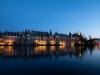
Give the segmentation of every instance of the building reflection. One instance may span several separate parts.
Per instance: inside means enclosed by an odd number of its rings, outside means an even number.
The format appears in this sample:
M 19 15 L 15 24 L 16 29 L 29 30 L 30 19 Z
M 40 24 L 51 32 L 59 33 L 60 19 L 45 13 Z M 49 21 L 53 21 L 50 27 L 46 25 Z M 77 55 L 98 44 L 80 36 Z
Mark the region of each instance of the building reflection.
M 100 44 L 98 44 L 98 49 L 100 49 Z
M 92 50 L 94 50 L 94 48 L 92 47 L 86 47 L 82 46 L 78 47 L 73 47 L 59 46 L 37 46 L 33 47 L 29 46 L 26 47 L 22 46 L 18 47 L 8 46 L 0 46 L 0 58 L 8 59 L 13 58 L 21 58 L 26 60 L 27 59 L 34 59 L 46 57 L 48 58 L 52 58 L 54 56 L 56 58 L 58 58 L 60 56 L 69 56 L 71 58 L 73 56 L 77 57 L 78 59 L 82 59 L 83 56 L 88 49 L 92 55 Z

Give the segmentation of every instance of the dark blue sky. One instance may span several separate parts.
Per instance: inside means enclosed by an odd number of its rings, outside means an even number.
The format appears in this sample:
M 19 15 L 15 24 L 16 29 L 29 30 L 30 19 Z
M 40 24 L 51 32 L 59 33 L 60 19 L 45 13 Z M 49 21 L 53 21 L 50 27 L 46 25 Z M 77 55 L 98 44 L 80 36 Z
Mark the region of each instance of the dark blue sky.
M 70 32 L 74 33 L 75 32 L 80 31 L 85 35 L 87 36 L 90 35 L 93 37 L 100 37 L 100 0 L 0 0 L 0 29 L 1 31 L 5 31 L 6 29 L 10 31 L 21 31 L 25 29 L 30 29 L 42 31 L 50 31 L 50 29 L 54 32 L 56 31 L 60 33 L 66 33 L 68 34 Z

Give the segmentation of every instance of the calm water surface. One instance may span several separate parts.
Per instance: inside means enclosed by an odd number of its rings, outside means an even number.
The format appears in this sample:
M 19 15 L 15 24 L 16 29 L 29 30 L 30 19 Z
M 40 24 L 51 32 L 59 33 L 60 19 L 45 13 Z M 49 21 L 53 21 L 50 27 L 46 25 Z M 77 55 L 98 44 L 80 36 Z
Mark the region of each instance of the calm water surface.
M 67 75 L 85 75 L 100 75 L 100 46 L 90 47 L 67 47 L 61 46 L 57 47 L 53 46 L 48 47 L 44 46 L 30 47 L 14 47 L 10 46 L 4 47 L 5 46 L 0 46 L 0 75 L 48 75 L 48 74 L 52 75 L 56 74 Z

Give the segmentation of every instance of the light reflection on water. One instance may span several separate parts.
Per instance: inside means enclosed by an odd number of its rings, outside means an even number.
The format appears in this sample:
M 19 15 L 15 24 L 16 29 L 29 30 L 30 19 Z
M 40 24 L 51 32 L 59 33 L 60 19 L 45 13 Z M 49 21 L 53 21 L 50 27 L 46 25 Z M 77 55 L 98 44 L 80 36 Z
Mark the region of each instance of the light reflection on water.
M 43 74 L 55 74 L 53 73 L 60 74 L 83 74 L 100 75 L 100 71 L 99 73 L 100 67 L 100 46 L 90 47 L 82 47 L 84 46 L 77 47 L 73 47 L 57 46 L 40 46 L 30 47 L 32 46 L 27 47 L 21 46 L 22 47 L 5 46 L 0 46 L 0 75 L 4 75 L 8 74 L 13 75 L 17 74 L 19 75 L 21 74 L 26 75 L 33 74 L 31 75 Z

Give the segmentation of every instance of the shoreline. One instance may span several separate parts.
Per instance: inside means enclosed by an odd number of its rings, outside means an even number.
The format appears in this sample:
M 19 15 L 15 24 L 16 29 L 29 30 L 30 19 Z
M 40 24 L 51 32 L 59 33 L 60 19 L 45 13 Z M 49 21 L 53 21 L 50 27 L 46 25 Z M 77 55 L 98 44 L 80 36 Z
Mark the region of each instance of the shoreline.
M 19 45 L 0 45 L 1 46 L 63 46 L 63 44 L 35 44 L 27 45 L 23 45 L 17 44 Z

